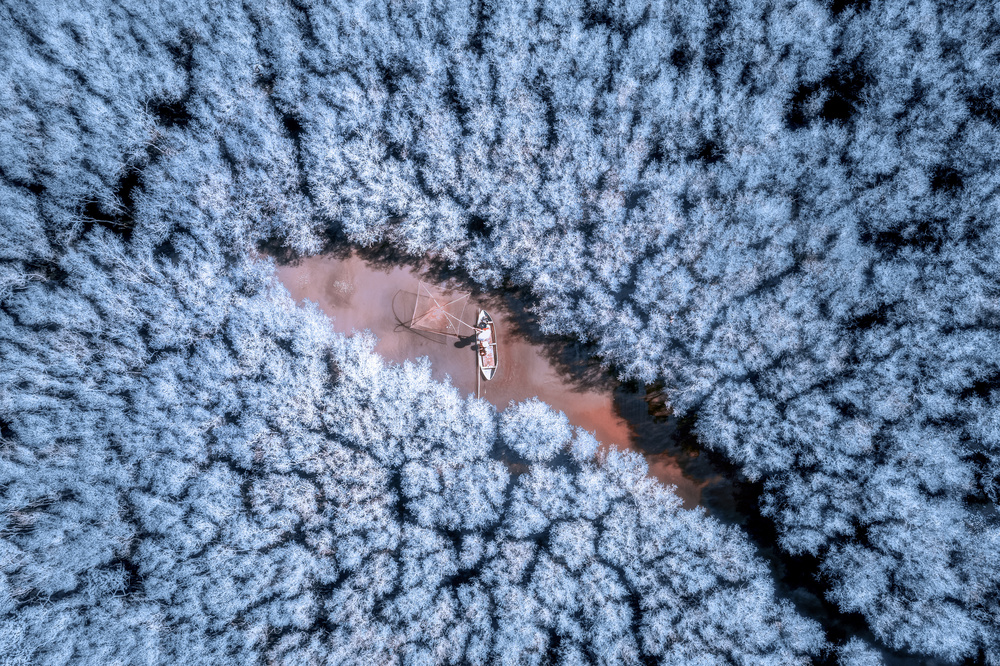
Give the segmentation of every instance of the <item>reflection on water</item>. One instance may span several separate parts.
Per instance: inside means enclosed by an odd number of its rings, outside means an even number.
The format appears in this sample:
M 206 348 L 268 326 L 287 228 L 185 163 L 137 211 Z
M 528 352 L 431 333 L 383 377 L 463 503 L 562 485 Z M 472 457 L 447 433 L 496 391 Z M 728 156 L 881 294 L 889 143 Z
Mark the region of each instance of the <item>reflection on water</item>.
M 496 321 L 500 347 L 498 372 L 492 381 L 479 381 L 471 327 L 461 326 L 466 337 L 446 336 L 408 328 L 416 303 L 419 280 L 468 290 L 469 286 L 441 284 L 441 279 L 428 277 L 421 268 L 403 265 L 374 264 L 352 254 L 345 257 L 329 255 L 305 258 L 277 267 L 278 278 L 297 302 L 307 299 L 316 303 L 331 319 L 336 330 L 346 333 L 369 329 L 379 338 L 375 351 L 394 362 L 428 356 L 435 379 L 448 378 L 464 394 L 479 394 L 502 411 L 512 402 L 537 397 L 567 415 L 571 424 L 593 432 L 604 445 L 639 451 L 648 461 L 650 474 L 665 484 L 673 484 L 686 507 L 696 506 L 712 496 L 725 503 L 725 481 L 688 445 L 676 419 L 650 416 L 645 389 L 630 389 L 616 382 L 580 352 L 565 353 L 572 346 L 548 343 L 535 334 L 529 341 L 525 313 L 508 298 L 474 292 L 461 318 L 472 325 L 480 307 L 487 309 Z

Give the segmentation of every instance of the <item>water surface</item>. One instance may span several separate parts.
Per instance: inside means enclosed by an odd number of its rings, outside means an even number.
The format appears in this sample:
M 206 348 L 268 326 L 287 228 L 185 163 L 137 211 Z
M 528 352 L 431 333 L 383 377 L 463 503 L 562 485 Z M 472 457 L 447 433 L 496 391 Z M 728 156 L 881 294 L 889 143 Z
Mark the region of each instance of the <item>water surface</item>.
M 705 487 L 722 485 L 723 481 L 716 471 L 697 460 L 697 451 L 676 442 L 676 422 L 649 414 L 645 390 L 624 388 L 583 354 L 568 360 L 558 341 L 544 340 L 526 324 L 526 313 L 496 294 L 469 292 L 469 286 L 443 280 L 439 275 L 431 276 L 427 266 L 368 261 L 353 253 L 346 256 L 321 255 L 278 264 L 277 277 L 298 303 L 308 298 L 330 317 L 335 330 L 348 334 L 369 328 L 378 338 L 375 351 L 391 362 L 429 358 L 435 379 L 448 379 L 461 393 L 478 395 L 502 410 L 512 403 L 536 397 L 566 414 L 571 424 L 592 432 L 603 445 L 639 451 L 647 460 L 650 474 L 665 484 L 672 484 L 687 508 L 702 503 Z M 421 280 L 442 287 L 470 293 L 459 336 L 440 335 L 410 328 Z M 497 373 L 491 382 L 479 378 L 471 328 L 480 307 L 489 311 L 497 325 L 500 361 Z

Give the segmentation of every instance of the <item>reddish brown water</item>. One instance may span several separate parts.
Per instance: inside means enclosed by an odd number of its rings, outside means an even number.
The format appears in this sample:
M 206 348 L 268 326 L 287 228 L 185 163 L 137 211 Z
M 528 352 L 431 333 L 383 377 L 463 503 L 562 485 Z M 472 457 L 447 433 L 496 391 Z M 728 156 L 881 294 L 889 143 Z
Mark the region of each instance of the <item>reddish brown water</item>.
M 474 324 L 480 306 L 488 310 L 496 322 L 499 342 L 499 367 L 492 381 L 480 380 L 469 326 L 459 326 L 463 339 L 410 329 L 420 279 L 437 284 L 420 269 L 409 266 L 372 264 L 353 254 L 345 258 L 328 255 L 300 259 L 277 268 L 277 277 L 298 303 L 305 299 L 317 303 L 337 331 L 348 333 L 369 329 L 379 338 L 375 351 L 392 362 L 428 356 L 435 379 L 448 379 L 464 394 L 477 394 L 503 411 L 509 404 L 536 397 L 566 414 L 571 424 L 593 432 L 604 445 L 640 451 L 647 460 L 650 474 L 665 484 L 673 484 L 687 508 L 701 503 L 703 488 L 718 481 L 712 470 L 699 470 L 693 459 L 698 455 L 673 448 L 668 452 L 656 451 L 665 447 L 649 444 L 649 426 L 653 422 L 641 397 L 620 387 L 604 373 L 589 372 L 587 378 L 561 367 L 550 351 L 521 332 L 516 314 L 508 310 L 501 301 L 486 294 L 472 294 L 461 318 L 468 324 Z M 646 446 L 638 446 L 640 438 Z

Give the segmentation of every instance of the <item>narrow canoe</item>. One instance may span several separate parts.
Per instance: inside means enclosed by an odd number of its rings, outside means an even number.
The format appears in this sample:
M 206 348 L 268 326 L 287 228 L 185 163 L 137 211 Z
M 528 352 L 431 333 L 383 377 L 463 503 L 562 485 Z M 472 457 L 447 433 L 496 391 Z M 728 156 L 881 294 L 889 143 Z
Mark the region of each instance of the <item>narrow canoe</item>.
M 491 380 L 494 376 L 498 367 L 498 353 L 496 329 L 495 325 L 490 315 L 484 310 L 480 310 L 477 322 L 477 327 L 482 328 L 484 324 L 488 326 L 489 330 L 489 340 L 485 342 L 481 349 L 478 339 L 476 344 L 478 365 L 483 377 L 487 380 Z

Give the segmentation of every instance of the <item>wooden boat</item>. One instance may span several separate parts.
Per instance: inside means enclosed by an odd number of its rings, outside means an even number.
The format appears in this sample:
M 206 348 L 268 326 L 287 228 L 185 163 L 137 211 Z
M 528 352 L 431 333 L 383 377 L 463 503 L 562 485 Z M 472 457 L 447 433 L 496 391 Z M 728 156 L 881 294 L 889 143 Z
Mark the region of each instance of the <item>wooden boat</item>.
M 477 330 L 477 341 L 476 346 L 479 369 L 486 380 L 491 380 L 497 371 L 498 363 L 496 327 L 490 315 L 484 310 L 480 310 L 477 322 L 477 329 L 482 329 L 485 325 L 489 331 L 489 338 L 484 340 L 480 337 L 481 333 Z

